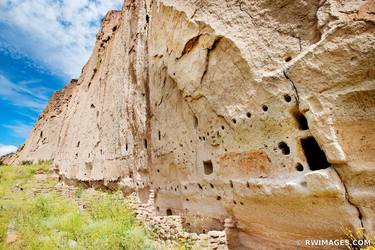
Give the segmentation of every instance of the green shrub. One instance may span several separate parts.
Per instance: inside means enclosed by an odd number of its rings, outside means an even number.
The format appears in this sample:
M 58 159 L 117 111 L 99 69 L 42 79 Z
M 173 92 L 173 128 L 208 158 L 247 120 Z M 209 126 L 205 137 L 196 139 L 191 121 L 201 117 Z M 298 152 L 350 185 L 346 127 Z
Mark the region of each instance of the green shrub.
M 80 209 L 75 200 L 78 194 L 73 194 L 73 198 L 67 198 L 53 191 L 46 194 L 33 195 L 29 189 L 36 185 L 54 185 L 48 182 L 34 178 L 35 173 L 47 171 L 50 166 L 46 161 L 41 165 L 36 164 L 13 167 L 7 166 L 0 168 L 0 249 L 5 248 L 6 234 L 10 223 L 14 224 L 14 229 L 19 235 L 19 239 L 11 245 L 11 249 L 100 249 L 127 249 L 131 250 L 142 249 L 156 249 L 155 244 L 149 232 L 136 222 L 134 212 L 123 199 L 121 192 L 110 194 L 102 193 L 98 191 L 79 189 L 79 198 L 85 205 L 85 209 Z M 24 190 L 15 192 L 15 186 L 22 186 Z
M 34 164 L 33 163 L 33 162 L 29 160 L 26 160 L 22 161 L 20 165 L 25 166 Z
M 51 165 L 52 163 L 52 161 L 50 160 L 39 160 L 37 164 L 38 165 Z

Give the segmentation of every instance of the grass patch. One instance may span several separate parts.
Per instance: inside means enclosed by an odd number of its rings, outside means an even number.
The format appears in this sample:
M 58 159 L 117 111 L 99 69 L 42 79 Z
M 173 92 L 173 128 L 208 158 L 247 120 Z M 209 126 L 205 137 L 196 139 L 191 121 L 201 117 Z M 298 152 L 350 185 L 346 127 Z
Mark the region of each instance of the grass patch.
M 50 190 L 57 184 L 49 179 L 42 180 L 35 177 L 35 174 L 45 173 L 49 171 L 49 162 L 41 163 L 15 167 L 4 166 L 0 167 L 0 249 L 132 249 L 156 249 L 155 243 L 149 232 L 136 222 L 134 212 L 122 197 L 122 193 L 105 194 L 96 191 L 79 189 L 70 197 L 64 197 L 57 192 L 53 191 L 46 193 L 35 194 L 35 187 Z M 8 230 L 16 232 L 17 240 L 11 244 L 6 244 Z M 84 209 L 77 205 L 76 198 L 84 203 Z

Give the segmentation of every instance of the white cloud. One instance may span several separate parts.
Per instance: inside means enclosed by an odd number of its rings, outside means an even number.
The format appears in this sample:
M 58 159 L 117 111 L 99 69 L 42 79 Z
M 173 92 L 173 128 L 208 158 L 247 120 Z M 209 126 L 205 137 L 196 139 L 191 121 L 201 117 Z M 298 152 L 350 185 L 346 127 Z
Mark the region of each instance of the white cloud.
M 38 112 L 42 111 L 45 107 L 48 100 L 48 93 L 52 91 L 47 88 L 39 86 L 34 86 L 33 87 L 34 83 L 38 83 L 38 80 L 28 81 L 22 81 L 15 83 L 11 81 L 4 76 L 0 74 L 0 98 L 8 103 L 18 107 L 22 107 L 33 110 L 33 111 Z
M 17 151 L 17 147 L 13 145 L 4 145 L 0 144 L 0 156 L 5 155 L 11 153 L 13 153 Z
M 22 61 L 23 64 L 30 69 L 34 70 L 40 73 L 54 73 L 48 69 L 39 64 L 34 62 L 33 59 L 21 51 L 13 45 L 8 43 L 2 40 L 7 40 L 5 39 L 1 40 L 2 36 L 0 33 L 0 52 L 1 52 L 8 55 L 13 59 Z
M 95 43 L 95 38 L 100 22 L 100 18 L 104 16 L 108 10 L 121 8 L 123 0 L 114 0 L 110 1 L 106 0 L 5 0 L 0 2 L 0 22 L 6 25 L 10 29 L 2 29 L 1 39 L 6 41 L 10 44 L 16 45 L 18 49 L 43 64 L 51 70 L 69 77 L 76 77 L 87 60 Z
M 17 121 L 11 124 L 3 124 L 2 126 L 12 131 L 12 135 L 19 138 L 27 138 L 31 130 L 32 130 L 33 126 L 32 124 L 27 124 Z

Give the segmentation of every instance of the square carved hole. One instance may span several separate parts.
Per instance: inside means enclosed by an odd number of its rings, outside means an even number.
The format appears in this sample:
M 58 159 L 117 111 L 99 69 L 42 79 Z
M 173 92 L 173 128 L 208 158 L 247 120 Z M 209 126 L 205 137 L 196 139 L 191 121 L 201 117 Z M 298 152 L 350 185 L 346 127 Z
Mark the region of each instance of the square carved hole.
M 169 216 L 173 215 L 172 211 L 169 207 L 166 211 L 166 215 Z
M 211 160 L 207 160 L 209 161 L 203 161 L 204 171 L 205 174 L 208 175 L 212 174 L 213 172 L 213 165 Z

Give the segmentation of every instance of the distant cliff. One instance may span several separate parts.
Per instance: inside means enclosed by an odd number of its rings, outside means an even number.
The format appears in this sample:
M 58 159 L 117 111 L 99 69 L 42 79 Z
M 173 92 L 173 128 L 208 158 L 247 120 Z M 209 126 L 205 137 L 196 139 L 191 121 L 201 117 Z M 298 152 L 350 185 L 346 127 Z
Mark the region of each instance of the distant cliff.
M 345 229 L 354 231 L 364 226 L 367 234 L 375 234 L 375 6 L 373 1 L 304 0 L 286 1 L 224 1 L 141 0 L 126 1 L 121 12 L 110 11 L 103 20 L 92 56 L 83 69 L 81 77 L 54 95 L 25 143 L 12 160 L 14 165 L 26 160 L 34 161 L 51 159 L 55 168 L 64 179 L 87 182 L 99 182 L 103 185 L 116 185 L 127 193 L 135 190 L 144 198 L 152 188 L 155 192 L 156 211 L 161 214 L 180 214 L 184 218 L 186 229 L 196 232 L 223 228 L 224 219 L 230 217 L 236 224 L 237 245 L 252 249 L 291 249 L 299 239 L 339 239 L 345 237 Z

